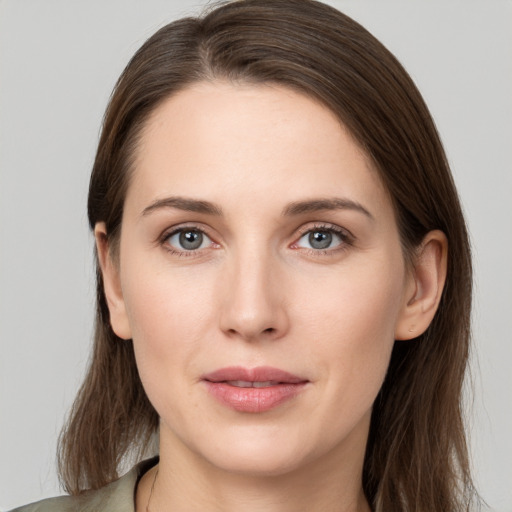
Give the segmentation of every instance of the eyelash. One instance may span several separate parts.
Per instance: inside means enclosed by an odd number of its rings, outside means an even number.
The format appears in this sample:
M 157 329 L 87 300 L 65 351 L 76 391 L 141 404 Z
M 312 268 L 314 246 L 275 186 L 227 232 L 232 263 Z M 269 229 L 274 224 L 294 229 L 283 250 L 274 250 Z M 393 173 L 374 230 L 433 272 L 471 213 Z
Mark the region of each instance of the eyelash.
M 300 229 L 298 240 L 291 245 L 296 247 L 299 241 L 299 240 L 309 233 L 322 232 L 330 233 L 338 236 L 341 242 L 338 247 L 323 249 L 319 249 L 297 248 L 306 251 L 308 255 L 315 257 L 322 256 L 332 256 L 346 250 L 354 244 L 355 238 L 349 231 L 332 224 L 317 223 L 312 226 L 308 226 Z
M 353 235 L 347 230 L 331 224 L 326 224 L 318 223 L 313 226 L 304 227 L 299 230 L 299 235 L 291 247 L 296 250 L 300 249 L 309 255 L 314 256 L 330 256 L 344 250 L 353 245 L 355 239 Z M 158 243 L 167 251 L 173 255 L 181 257 L 193 257 L 198 256 L 203 249 L 187 250 L 177 250 L 167 242 L 173 236 L 179 233 L 190 231 L 199 232 L 211 240 L 211 243 L 218 246 L 211 238 L 205 230 L 195 225 L 188 225 L 184 226 L 180 226 L 166 232 L 159 238 Z M 338 236 L 341 241 L 339 246 L 332 249 L 312 249 L 297 247 L 298 242 L 307 234 L 315 232 L 326 232 Z
M 194 257 L 199 255 L 199 253 L 203 249 L 189 250 L 184 250 L 180 251 L 169 244 L 168 241 L 171 237 L 179 233 L 186 232 L 196 232 L 200 233 L 210 239 L 212 243 L 216 245 L 208 234 L 204 229 L 199 227 L 195 225 L 187 225 L 183 226 L 180 226 L 173 229 L 164 233 L 159 239 L 159 244 L 167 251 L 173 255 L 181 257 Z

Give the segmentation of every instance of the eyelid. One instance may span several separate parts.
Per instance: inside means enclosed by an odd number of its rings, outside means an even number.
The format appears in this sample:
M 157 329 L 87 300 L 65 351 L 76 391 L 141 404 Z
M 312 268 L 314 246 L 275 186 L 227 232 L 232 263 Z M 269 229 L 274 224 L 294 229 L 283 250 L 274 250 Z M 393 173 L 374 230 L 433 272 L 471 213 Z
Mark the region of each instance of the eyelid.
M 186 249 L 181 250 L 167 243 L 170 237 L 178 233 L 189 230 L 190 231 L 196 231 L 201 233 L 210 240 L 211 244 L 210 245 L 218 247 L 220 246 L 206 228 L 195 223 L 183 223 L 170 227 L 163 231 L 161 235 L 157 238 L 156 243 L 172 254 L 183 256 L 196 256 L 209 247 L 199 249 L 185 250 Z
M 329 223 L 316 222 L 312 224 L 307 224 L 300 227 L 294 241 L 290 247 L 297 250 L 306 251 L 316 256 L 329 254 L 333 254 L 344 249 L 354 244 L 355 239 L 354 235 L 348 230 L 337 225 Z M 301 247 L 297 245 L 301 238 L 302 238 L 307 234 L 316 231 L 324 231 L 333 233 L 340 238 L 342 243 L 332 248 L 322 249 L 317 249 Z
M 303 225 L 297 230 L 300 237 L 305 234 L 315 230 L 320 231 L 331 231 L 342 236 L 353 239 L 355 238 L 353 234 L 349 230 L 338 225 L 327 222 L 315 222 Z

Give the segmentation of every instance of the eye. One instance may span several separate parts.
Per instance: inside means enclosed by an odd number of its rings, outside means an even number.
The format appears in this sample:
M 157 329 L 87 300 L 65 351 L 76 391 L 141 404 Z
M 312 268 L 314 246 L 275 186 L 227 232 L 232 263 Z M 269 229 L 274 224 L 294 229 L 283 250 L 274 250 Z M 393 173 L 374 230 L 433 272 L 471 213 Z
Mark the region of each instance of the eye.
M 328 249 L 334 250 L 349 243 L 348 235 L 339 230 L 329 227 L 320 227 L 306 231 L 294 245 L 296 247 L 316 250 L 321 251 L 330 250 Z
M 173 249 L 177 251 L 194 251 L 202 249 L 211 245 L 212 241 L 205 233 L 197 229 L 187 228 L 183 228 L 172 233 L 166 237 L 165 242 Z

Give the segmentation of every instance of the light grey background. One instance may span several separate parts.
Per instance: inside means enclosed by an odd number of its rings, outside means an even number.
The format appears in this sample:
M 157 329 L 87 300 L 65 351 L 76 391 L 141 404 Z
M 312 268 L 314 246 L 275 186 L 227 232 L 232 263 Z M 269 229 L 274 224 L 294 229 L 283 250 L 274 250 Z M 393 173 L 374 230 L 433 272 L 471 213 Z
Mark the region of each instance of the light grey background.
M 156 29 L 172 19 L 197 11 L 201 1 L 155 0 L 0 0 L 0 510 L 59 493 L 55 471 L 56 437 L 83 373 L 89 349 L 94 292 L 92 269 L 92 240 L 88 233 L 85 210 L 88 178 L 98 137 L 101 118 L 114 82 L 132 54 Z M 428 102 L 443 138 L 464 205 L 473 241 L 476 271 L 476 296 L 474 316 L 475 353 L 479 361 L 473 365 L 474 403 L 470 417 L 472 435 L 471 446 L 477 484 L 493 511 L 512 512 L 512 338 L 510 328 L 512 316 L 512 2 L 504 0 L 331 0 L 333 4 L 365 25 L 397 55 L 416 81 Z

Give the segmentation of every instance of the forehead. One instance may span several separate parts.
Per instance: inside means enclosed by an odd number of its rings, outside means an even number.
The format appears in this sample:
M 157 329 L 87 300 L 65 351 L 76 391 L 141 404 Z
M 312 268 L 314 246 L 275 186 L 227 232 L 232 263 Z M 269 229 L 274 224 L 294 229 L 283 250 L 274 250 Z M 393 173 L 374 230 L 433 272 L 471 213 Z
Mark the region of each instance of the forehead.
M 180 91 L 163 102 L 152 114 L 145 125 L 136 155 L 134 174 L 128 196 L 144 202 L 166 195 L 208 195 L 209 200 L 222 202 L 231 194 L 248 203 L 270 195 L 292 201 L 299 196 L 321 196 L 337 194 L 350 194 L 363 197 L 372 202 L 387 201 L 387 194 L 370 160 L 335 114 L 315 100 L 285 87 L 273 85 L 234 84 L 223 82 L 200 82 Z

